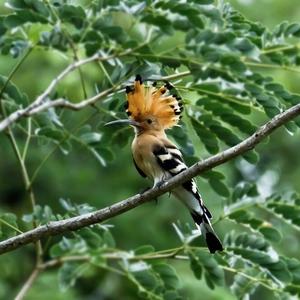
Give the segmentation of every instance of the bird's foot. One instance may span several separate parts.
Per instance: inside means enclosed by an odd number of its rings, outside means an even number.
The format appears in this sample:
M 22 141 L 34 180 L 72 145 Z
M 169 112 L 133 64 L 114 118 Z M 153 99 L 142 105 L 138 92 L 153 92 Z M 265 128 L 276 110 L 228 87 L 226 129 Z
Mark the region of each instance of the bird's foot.
M 163 184 L 167 181 L 164 180 L 162 180 L 158 182 L 152 187 L 155 188 L 159 188 L 163 186 Z
M 160 181 L 155 184 L 154 184 L 153 188 L 161 188 L 159 187 L 163 186 L 163 184 L 167 181 L 164 180 L 162 180 Z M 155 203 L 158 204 L 158 198 L 154 198 Z

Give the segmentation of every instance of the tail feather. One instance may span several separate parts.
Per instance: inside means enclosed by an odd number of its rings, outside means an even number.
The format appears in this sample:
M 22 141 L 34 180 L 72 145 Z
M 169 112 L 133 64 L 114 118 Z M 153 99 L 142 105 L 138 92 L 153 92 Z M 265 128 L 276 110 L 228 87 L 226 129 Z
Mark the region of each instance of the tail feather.
M 203 215 L 195 211 L 191 211 L 191 215 L 196 224 L 200 226 L 201 232 L 204 237 L 206 241 L 207 246 L 210 252 L 210 253 L 214 253 L 217 251 L 222 251 L 223 247 L 221 242 L 214 231 L 211 225 L 209 220 L 209 216 L 211 216 L 211 213 L 207 214 L 206 211 L 209 212 L 207 208 L 205 207 Z
M 215 233 L 210 232 L 206 232 L 206 234 L 205 238 L 208 248 L 210 252 L 211 253 L 215 253 L 217 251 L 222 251 L 223 249 L 223 247 L 219 239 L 216 235 Z

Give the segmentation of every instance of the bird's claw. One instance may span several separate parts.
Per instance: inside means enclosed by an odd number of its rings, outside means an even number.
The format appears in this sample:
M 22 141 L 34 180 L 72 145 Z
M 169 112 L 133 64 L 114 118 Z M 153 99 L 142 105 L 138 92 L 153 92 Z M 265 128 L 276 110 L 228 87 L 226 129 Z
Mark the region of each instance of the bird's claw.
M 164 180 L 162 180 L 158 182 L 154 185 L 154 188 L 159 188 L 163 186 L 163 184 L 167 181 Z

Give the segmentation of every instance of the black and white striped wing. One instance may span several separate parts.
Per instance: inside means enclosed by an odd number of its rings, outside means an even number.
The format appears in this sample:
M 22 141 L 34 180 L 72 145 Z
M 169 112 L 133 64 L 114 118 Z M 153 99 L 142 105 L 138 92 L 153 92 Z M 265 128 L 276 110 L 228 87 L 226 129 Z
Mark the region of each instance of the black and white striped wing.
M 207 245 L 212 254 L 218 250 L 222 251 L 222 244 L 212 228 L 210 221 L 212 215 L 204 204 L 200 195 L 197 188 L 196 184 L 194 180 L 188 180 L 179 187 L 176 188 L 171 192 L 179 199 L 188 207 L 193 218 L 195 222 L 200 228 L 202 233 L 205 238 Z M 187 169 L 187 167 L 184 162 L 180 151 L 176 147 L 172 146 L 156 147 L 156 149 L 153 152 L 156 157 L 158 164 L 162 168 L 164 172 L 168 172 L 172 176 L 176 175 Z
M 187 169 L 187 167 L 184 162 L 182 155 L 179 149 L 174 146 L 167 146 L 163 147 L 161 146 L 156 148 L 153 152 L 156 157 L 158 163 L 163 170 L 167 172 L 172 176 L 176 175 Z M 202 204 L 202 200 L 197 188 L 196 184 L 194 180 L 190 180 L 182 184 L 183 188 L 190 193 Z

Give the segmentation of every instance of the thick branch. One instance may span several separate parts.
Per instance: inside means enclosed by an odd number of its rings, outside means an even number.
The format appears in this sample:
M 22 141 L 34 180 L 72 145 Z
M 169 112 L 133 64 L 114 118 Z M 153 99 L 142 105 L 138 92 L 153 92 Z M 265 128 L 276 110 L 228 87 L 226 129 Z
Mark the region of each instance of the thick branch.
M 197 163 L 188 169 L 172 178 L 160 186 L 152 189 L 142 194 L 138 194 L 129 198 L 107 207 L 94 212 L 75 217 L 69 218 L 64 220 L 51 222 L 47 224 L 34 229 L 1 242 L 0 243 L 0 254 L 14 250 L 28 244 L 49 236 L 58 235 L 62 233 L 76 230 L 106 220 L 123 213 L 153 199 L 172 189 L 182 183 L 202 173 L 228 161 L 240 155 L 253 148 L 276 129 L 296 117 L 300 115 L 300 103 L 278 115 L 257 130 L 254 134 L 235 146 L 228 149 L 222 152 Z

